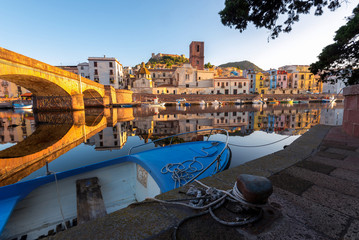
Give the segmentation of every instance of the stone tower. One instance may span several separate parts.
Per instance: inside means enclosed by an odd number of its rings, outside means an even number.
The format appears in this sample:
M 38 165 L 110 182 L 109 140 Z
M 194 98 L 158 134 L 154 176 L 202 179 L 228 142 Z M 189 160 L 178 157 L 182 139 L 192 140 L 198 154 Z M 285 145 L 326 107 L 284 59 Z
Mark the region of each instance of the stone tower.
M 192 67 L 193 67 L 199 70 L 204 70 L 204 42 L 194 41 L 192 41 L 190 45 L 190 56 L 189 61 Z

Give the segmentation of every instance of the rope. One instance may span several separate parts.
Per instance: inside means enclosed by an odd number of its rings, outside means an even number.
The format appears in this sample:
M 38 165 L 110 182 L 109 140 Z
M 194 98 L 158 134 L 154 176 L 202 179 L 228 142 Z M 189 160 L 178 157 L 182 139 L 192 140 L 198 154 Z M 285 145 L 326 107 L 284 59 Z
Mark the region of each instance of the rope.
M 186 160 L 180 163 L 169 163 L 164 166 L 161 170 L 161 173 L 164 174 L 171 173 L 172 175 L 171 177 L 174 181 L 174 188 L 176 188 L 186 184 L 190 182 L 201 174 L 209 168 L 214 162 L 219 160 L 218 156 L 211 164 L 209 164 L 205 169 L 201 162 L 196 159 L 201 158 L 207 158 L 210 154 L 207 152 L 203 150 L 208 149 L 218 145 L 218 142 L 213 142 L 210 147 L 202 147 L 201 151 L 206 154 L 204 155 L 206 156 L 196 156 L 191 160 Z M 200 167 L 193 166 L 196 164 L 200 165 L 198 166 Z M 199 172 L 200 173 L 195 176 L 194 174 Z
M 188 190 L 186 194 L 190 196 L 197 196 L 188 203 L 181 202 L 184 200 L 183 199 L 169 200 L 167 201 L 154 198 L 147 198 L 151 201 L 172 205 L 183 206 L 196 210 L 202 210 L 203 212 L 187 217 L 181 220 L 174 228 L 173 239 L 176 239 L 178 230 L 181 225 L 188 220 L 197 217 L 202 216 L 209 213 L 213 219 L 223 225 L 230 226 L 242 226 L 259 220 L 263 216 L 263 212 L 262 208 L 266 204 L 255 204 L 247 202 L 237 187 L 237 185 L 235 182 L 233 189 L 229 190 L 222 190 L 210 187 L 197 180 L 194 180 L 196 183 L 205 188 L 204 190 L 191 186 Z M 243 217 L 236 216 L 236 221 L 226 221 L 220 218 L 214 214 L 214 210 L 224 205 L 227 200 L 242 205 L 241 209 L 242 213 L 249 209 L 253 209 L 256 213 L 249 216 Z
M 65 229 L 68 229 L 65 222 L 65 218 L 63 212 L 60 196 L 59 190 L 57 177 L 56 172 L 50 171 L 48 172 L 54 174 L 56 186 L 57 196 L 58 203 L 59 205 L 60 211 L 62 218 L 63 223 L 65 227 Z
M 308 122 L 305 126 L 299 129 L 296 129 L 294 132 L 287 136 L 283 138 L 266 144 L 256 145 L 241 145 L 230 143 L 227 144 L 229 145 L 239 147 L 262 147 L 271 145 L 285 140 L 294 135 L 294 133 L 300 131 L 304 129 L 310 124 L 311 124 L 317 119 L 318 115 L 317 115 L 311 120 L 313 121 Z M 327 103 L 327 106 L 329 106 L 336 100 L 335 97 L 331 100 L 331 101 Z M 343 88 L 335 95 L 337 96 L 342 92 Z

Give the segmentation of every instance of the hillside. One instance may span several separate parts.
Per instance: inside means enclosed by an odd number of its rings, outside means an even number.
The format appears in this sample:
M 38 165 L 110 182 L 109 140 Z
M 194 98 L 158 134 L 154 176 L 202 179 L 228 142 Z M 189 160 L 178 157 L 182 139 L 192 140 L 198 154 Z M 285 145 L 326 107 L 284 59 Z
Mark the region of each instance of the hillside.
M 255 70 L 259 71 L 263 71 L 263 70 L 251 62 L 246 60 L 245 61 L 235 62 L 231 62 L 224 64 L 219 65 L 219 67 L 238 67 L 242 70 L 254 69 Z
M 151 57 L 147 63 L 148 64 L 154 65 L 159 64 L 166 64 L 167 66 L 176 65 L 181 65 L 184 63 L 185 63 L 189 62 L 188 58 L 183 57 L 179 56 L 178 57 L 172 56 L 163 56 L 161 57 L 156 59 L 152 58 Z

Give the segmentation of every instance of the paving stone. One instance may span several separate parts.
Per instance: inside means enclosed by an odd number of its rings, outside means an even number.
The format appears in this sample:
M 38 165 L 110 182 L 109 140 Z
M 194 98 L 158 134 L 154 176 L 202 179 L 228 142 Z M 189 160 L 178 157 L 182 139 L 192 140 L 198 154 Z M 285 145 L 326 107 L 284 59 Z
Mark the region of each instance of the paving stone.
M 305 168 L 309 170 L 318 172 L 326 174 L 328 174 L 334 170 L 336 168 L 332 166 L 320 163 L 306 160 L 305 160 L 296 164 L 296 166 L 303 168 Z
M 329 174 L 331 175 L 331 176 L 342 179 L 357 183 L 359 183 L 359 172 L 357 172 L 341 168 L 337 168 Z
M 332 148 L 328 148 L 325 152 L 334 153 L 343 155 L 348 156 L 354 156 L 358 154 L 355 151 L 351 150 L 337 148 L 331 147 Z
M 323 146 L 325 148 L 334 148 L 343 149 L 351 151 L 355 151 L 357 148 L 357 147 L 346 145 L 348 144 L 338 141 L 336 141 L 324 140 L 321 146 Z
M 295 177 L 283 172 L 274 175 L 269 178 L 272 182 L 273 185 L 284 190 L 288 191 L 297 195 L 300 195 L 305 191 L 310 188 L 313 184 L 313 183 L 306 180 L 300 179 L 302 178 Z
M 258 240 L 301 240 L 305 239 L 320 240 L 328 240 L 328 237 L 314 230 L 309 228 L 304 224 L 301 223 L 296 220 L 286 216 L 277 221 L 272 226 L 271 230 L 260 234 L 255 237 L 257 238 L 251 238 Z
M 317 156 L 313 156 L 308 159 L 309 160 L 315 162 L 317 162 L 333 166 L 337 168 L 341 168 L 350 170 L 355 171 L 359 171 L 359 162 L 348 162 L 348 160 L 347 159 L 343 161 L 344 160 L 339 160 L 335 159 L 325 158 Z M 350 159 L 352 158 L 348 157 L 350 161 Z
M 334 191 L 355 197 L 359 198 L 359 184 L 354 182 L 354 183 L 349 181 L 340 179 L 320 173 L 311 171 L 309 170 L 298 167 L 293 167 L 286 169 L 284 172 L 291 175 L 311 182 L 318 186 L 333 190 Z
M 302 197 L 304 197 L 323 205 L 338 211 L 352 217 L 357 218 L 359 217 L 359 202 L 358 198 L 339 193 L 332 190 L 327 189 L 314 185 L 302 194 Z
M 305 198 L 296 195 L 278 188 L 274 188 L 274 192 L 270 198 L 270 205 L 280 206 L 280 210 L 284 216 L 286 215 L 307 226 L 312 229 L 317 231 L 332 238 L 339 239 L 346 226 L 350 219 L 351 218 L 339 212 L 334 210 L 311 201 Z
M 336 159 L 342 160 L 344 159 L 348 156 L 346 155 L 341 154 L 326 152 L 321 151 L 315 154 L 318 156 L 327 158 Z
M 345 240 L 359 240 L 359 220 L 353 220 L 353 221 L 349 227 L 346 233 L 342 239 Z

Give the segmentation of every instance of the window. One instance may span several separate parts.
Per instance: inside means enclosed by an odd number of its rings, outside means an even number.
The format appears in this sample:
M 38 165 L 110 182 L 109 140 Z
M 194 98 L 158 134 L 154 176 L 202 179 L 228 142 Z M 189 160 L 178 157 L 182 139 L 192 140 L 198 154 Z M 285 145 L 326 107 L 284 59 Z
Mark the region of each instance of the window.
M 198 60 L 196 61 L 197 65 L 199 65 L 199 61 Z
M 165 73 L 161 74 L 164 76 L 162 77 L 165 77 Z
M 84 68 L 85 67 L 81 66 L 81 70 L 84 70 Z
M 98 70 L 96 68 L 94 71 L 94 75 L 98 75 Z
M 226 82 L 226 86 L 228 86 L 228 82 Z
M 220 86 L 220 83 L 218 81 L 217 86 Z
M 113 84 L 114 82 L 114 78 L 111 77 L 110 79 L 110 83 Z
M 302 74 L 301 77 L 301 79 L 304 79 L 304 74 Z
M 155 78 L 155 73 L 153 73 L 153 78 Z
M 237 82 L 234 82 L 234 86 L 237 86 Z
M 246 90 L 243 90 L 243 93 L 246 93 Z
M 97 67 L 97 62 L 94 62 L 94 67 Z
M 197 52 L 201 51 L 200 50 L 200 46 L 198 44 L 197 46 Z
M 243 85 L 246 86 L 246 82 L 245 81 Z
M 189 86 L 189 84 L 186 84 L 186 88 L 190 87 Z
M 110 75 L 113 75 L 113 70 L 111 68 L 110 73 Z
M 113 63 L 111 62 L 109 62 L 109 67 L 113 68 L 111 67 L 113 67 Z

